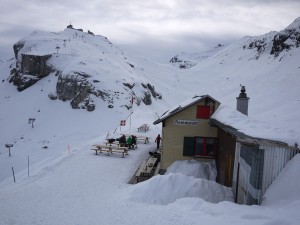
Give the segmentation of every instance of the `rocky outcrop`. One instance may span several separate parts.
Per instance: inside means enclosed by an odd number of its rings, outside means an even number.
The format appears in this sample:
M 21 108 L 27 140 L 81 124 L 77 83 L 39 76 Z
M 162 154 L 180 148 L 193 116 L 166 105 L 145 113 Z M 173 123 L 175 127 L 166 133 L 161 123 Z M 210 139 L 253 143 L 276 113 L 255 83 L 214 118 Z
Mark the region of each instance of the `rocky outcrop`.
M 93 86 L 86 80 L 86 76 L 76 75 L 63 75 L 65 76 L 60 75 L 57 82 L 56 89 L 58 99 L 65 101 L 70 100 L 70 105 L 71 103 L 72 108 L 77 109 L 79 108 L 86 109 L 89 111 L 93 111 L 95 108 L 95 104 L 94 104 L 92 99 L 91 99 L 90 95 L 93 91 Z
M 52 67 L 47 64 L 47 62 L 51 56 L 50 54 L 48 55 L 35 55 L 21 54 L 21 59 L 16 61 L 16 68 L 11 69 L 11 75 L 9 81 L 16 85 L 18 90 L 21 91 L 31 86 L 41 79 L 42 78 L 47 76 L 53 71 Z M 16 49 L 15 54 L 18 55 L 17 51 Z
M 188 69 L 194 66 L 196 64 L 192 62 L 191 61 L 179 59 L 179 58 L 178 54 L 177 56 L 175 56 L 172 58 L 171 59 L 169 62 L 169 63 L 176 64 L 178 65 L 180 69 Z
M 24 41 L 20 41 L 16 43 L 13 45 L 14 55 L 15 53 L 15 59 L 18 60 L 18 54 L 20 50 L 24 47 L 25 43 Z
M 293 47 L 294 47 L 298 48 L 300 45 L 300 32 L 295 29 L 288 29 L 282 32 L 281 32 L 274 36 L 272 49 L 270 53 L 276 57 L 283 51 L 285 50 L 288 51 Z
M 195 53 L 182 52 L 173 57 L 169 62 L 171 64 L 180 69 L 188 69 L 194 66 L 211 56 L 218 53 L 219 52 L 226 47 L 222 44 L 219 44 L 214 47 L 206 51 Z
M 152 101 L 151 96 L 149 92 L 144 92 L 144 98 L 143 96 L 142 100 L 145 105 L 151 105 L 152 103 Z
M 257 59 L 264 53 L 274 55 L 274 57 L 278 57 L 282 52 L 287 52 L 293 49 L 294 48 L 298 48 L 300 45 L 300 17 L 297 19 L 290 25 L 285 29 L 279 32 L 271 32 L 267 34 L 261 36 L 255 37 L 250 37 L 248 41 L 248 43 L 243 46 L 243 49 L 251 49 L 255 50 L 256 54 L 255 58 Z M 271 49 L 271 51 L 268 50 Z
M 22 54 L 21 67 L 21 73 L 24 74 L 36 76 L 38 78 L 42 78 L 48 76 L 52 71 L 52 70 L 51 66 L 47 65 L 47 61 L 49 60 L 52 55 L 51 54 L 43 55 L 32 55 Z
M 149 83 L 145 84 L 142 83 L 142 86 L 147 90 L 145 91 L 144 92 L 144 97 L 141 99 L 145 105 L 151 105 L 152 103 L 152 101 L 151 94 L 154 99 L 162 99 L 162 95 L 159 93 L 155 91 L 155 87 L 150 84 Z
M 33 85 L 41 79 L 51 74 L 51 81 L 57 78 L 55 91 L 53 89 L 47 96 L 52 100 L 68 101 L 73 109 L 85 109 L 92 112 L 96 106 L 94 100 L 99 98 L 106 102 L 108 108 L 121 107 L 132 108 L 132 102 L 127 99 L 135 99 L 137 106 L 143 102 L 147 105 L 152 104 L 152 99 L 161 99 L 162 97 L 155 89 L 153 85 L 147 84 L 141 84 L 142 80 L 140 74 L 136 70 L 136 66 L 127 60 L 122 51 L 115 47 L 104 36 L 96 35 L 89 31 L 86 33 L 79 29 L 75 29 L 70 25 L 62 32 L 53 32 L 37 31 L 33 32 L 27 37 L 16 43 L 13 47 L 15 55 L 15 66 L 11 70 L 10 76 L 9 80 L 21 91 Z M 87 44 L 94 48 L 86 48 Z

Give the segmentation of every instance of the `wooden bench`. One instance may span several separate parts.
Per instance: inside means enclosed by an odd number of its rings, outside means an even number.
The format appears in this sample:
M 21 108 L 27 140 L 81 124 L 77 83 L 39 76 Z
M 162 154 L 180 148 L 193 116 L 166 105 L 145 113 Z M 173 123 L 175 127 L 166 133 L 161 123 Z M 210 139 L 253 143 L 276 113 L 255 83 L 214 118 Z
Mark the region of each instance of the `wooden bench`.
M 120 147 L 120 145 L 118 141 L 113 142 L 115 143 L 104 142 L 105 145 L 107 146 Z
M 145 136 L 137 136 L 137 142 L 144 142 L 144 144 L 150 143 L 149 142 L 149 137 Z
M 150 175 L 152 171 L 155 167 L 154 166 L 157 160 L 157 158 L 151 157 L 150 157 L 145 161 L 143 161 L 142 165 L 140 167 L 135 176 L 136 176 L 137 183 L 138 181 L 139 183 L 139 178 L 142 177 L 150 177 Z
M 96 155 L 98 155 L 98 150 L 100 153 L 105 152 L 107 153 L 105 154 L 109 156 L 113 153 L 120 153 L 122 154 L 122 158 L 124 158 L 126 154 L 127 156 L 128 154 L 128 148 L 126 147 L 111 146 L 103 145 L 93 145 L 91 149 L 92 150 L 94 150 Z
M 149 129 L 149 125 L 145 124 L 141 125 L 138 129 L 138 132 L 147 132 Z

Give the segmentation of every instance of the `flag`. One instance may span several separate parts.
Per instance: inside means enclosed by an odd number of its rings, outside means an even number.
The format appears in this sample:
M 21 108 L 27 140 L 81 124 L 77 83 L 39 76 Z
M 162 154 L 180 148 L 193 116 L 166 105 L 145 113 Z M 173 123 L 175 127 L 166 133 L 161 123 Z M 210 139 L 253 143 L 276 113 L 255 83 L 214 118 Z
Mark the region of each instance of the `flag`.
M 125 126 L 126 122 L 126 120 L 121 120 L 120 125 L 121 126 Z

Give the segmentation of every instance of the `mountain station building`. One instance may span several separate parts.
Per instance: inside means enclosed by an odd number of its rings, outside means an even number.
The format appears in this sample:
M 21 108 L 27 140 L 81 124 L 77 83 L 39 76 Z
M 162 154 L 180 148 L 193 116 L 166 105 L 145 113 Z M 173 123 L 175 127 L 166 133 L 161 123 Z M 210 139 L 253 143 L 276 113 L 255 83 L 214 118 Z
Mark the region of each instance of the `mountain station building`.
M 242 204 L 260 204 L 264 193 L 275 179 L 286 164 L 295 154 L 300 153 L 297 144 L 290 146 L 286 143 L 269 138 L 255 137 L 240 131 L 241 129 L 235 122 L 236 120 L 244 122 L 260 129 L 265 129 L 255 122 L 248 118 L 248 98 L 244 87 L 242 87 L 241 92 L 237 98 L 237 110 L 225 106 L 221 106 L 221 103 L 209 95 L 197 96 L 164 113 L 161 118 L 155 121 L 154 124 L 162 123 L 162 136 L 161 169 L 165 170 L 174 162 L 180 160 L 189 160 L 193 159 L 203 161 L 216 161 L 217 173 L 216 181 L 221 184 L 232 188 L 236 202 Z M 223 118 L 231 118 L 227 120 Z

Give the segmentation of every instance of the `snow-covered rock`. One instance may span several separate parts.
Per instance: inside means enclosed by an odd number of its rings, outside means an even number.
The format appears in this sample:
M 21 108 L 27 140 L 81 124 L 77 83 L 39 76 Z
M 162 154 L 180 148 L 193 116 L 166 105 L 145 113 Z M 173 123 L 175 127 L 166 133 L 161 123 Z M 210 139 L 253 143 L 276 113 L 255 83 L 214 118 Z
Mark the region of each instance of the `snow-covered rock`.
M 175 66 L 181 69 L 188 69 L 194 66 L 200 62 L 212 56 L 218 52 L 225 48 L 226 47 L 222 44 L 218 44 L 218 45 L 211 49 L 207 51 L 196 53 L 181 52 L 181 53 L 173 57 L 169 62 L 170 63 Z
M 134 97 L 136 101 L 142 102 L 147 105 L 150 105 L 154 99 L 161 99 L 162 95 L 156 91 L 154 86 L 144 77 L 143 71 L 139 68 L 135 67 L 134 63 L 124 55 L 122 51 L 116 47 L 106 38 L 102 36 L 96 35 L 89 31 L 86 33 L 79 29 L 68 28 L 61 32 L 55 32 L 35 31 L 30 35 L 20 40 L 13 46 L 15 54 L 15 64 L 11 70 L 10 78 L 10 82 L 17 86 L 20 92 L 33 85 L 41 79 L 49 75 L 58 76 L 56 89 L 52 92 L 57 94 L 58 99 L 65 101 L 68 100 L 73 108 L 85 108 L 91 111 L 95 108 L 94 98 L 100 98 L 107 103 L 109 107 L 115 107 L 125 106 L 127 109 L 131 107 L 130 100 Z

